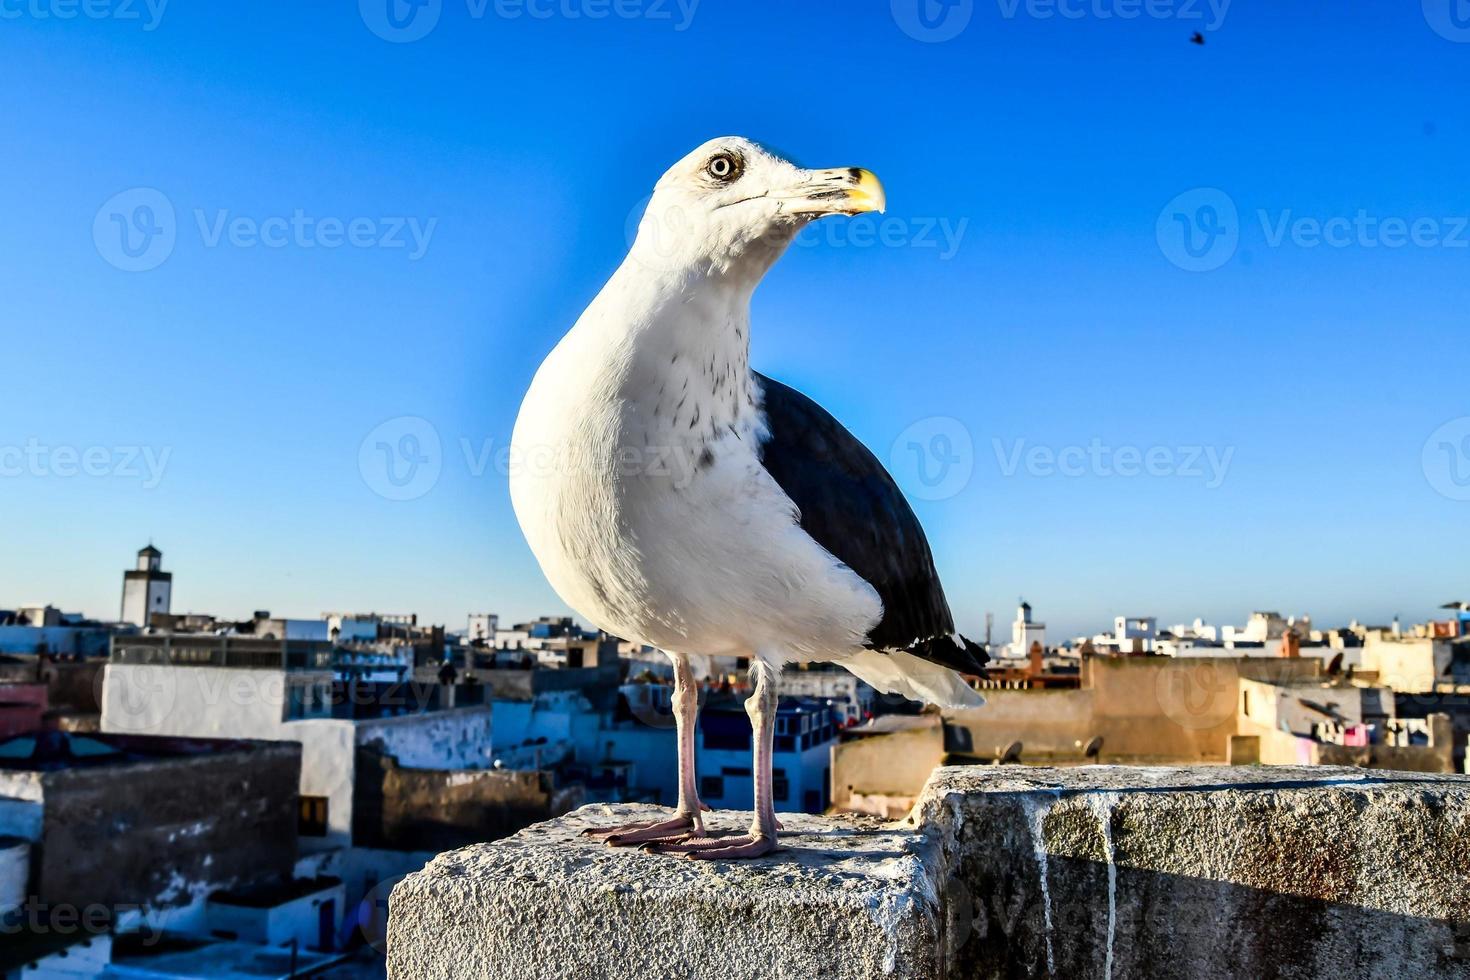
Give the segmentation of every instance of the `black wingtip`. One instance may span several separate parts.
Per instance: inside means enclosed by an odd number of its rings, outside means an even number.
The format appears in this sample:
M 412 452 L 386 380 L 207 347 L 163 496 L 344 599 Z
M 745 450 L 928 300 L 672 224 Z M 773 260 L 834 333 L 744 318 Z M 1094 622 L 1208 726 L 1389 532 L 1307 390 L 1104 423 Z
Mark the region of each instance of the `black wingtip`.
M 991 659 L 983 646 L 956 633 L 917 640 L 908 646 L 905 652 L 964 674 L 985 677 L 986 665 Z

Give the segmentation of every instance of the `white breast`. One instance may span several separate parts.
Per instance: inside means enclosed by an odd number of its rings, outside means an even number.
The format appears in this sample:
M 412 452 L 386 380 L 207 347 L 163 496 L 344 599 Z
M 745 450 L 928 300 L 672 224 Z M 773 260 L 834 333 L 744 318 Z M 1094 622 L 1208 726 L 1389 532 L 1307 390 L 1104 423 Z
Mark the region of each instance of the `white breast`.
M 762 419 L 747 362 L 748 292 L 711 285 L 655 283 L 620 271 L 541 366 L 522 405 L 513 436 L 511 494 L 519 522 L 548 579 L 566 603 L 592 623 L 623 637 L 680 652 L 745 655 L 779 648 L 803 660 L 853 651 L 882 612 L 877 594 L 799 529 L 792 503 L 758 463 Z

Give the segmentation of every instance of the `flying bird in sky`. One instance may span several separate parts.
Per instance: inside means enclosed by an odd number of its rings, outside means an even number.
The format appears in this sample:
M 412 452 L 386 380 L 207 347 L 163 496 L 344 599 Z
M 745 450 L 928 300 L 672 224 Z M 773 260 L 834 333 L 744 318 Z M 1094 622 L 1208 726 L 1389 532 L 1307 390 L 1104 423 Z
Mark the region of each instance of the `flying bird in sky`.
M 859 168 L 803 170 L 743 138 L 711 140 L 675 164 L 658 182 L 628 257 L 539 369 L 521 406 L 513 436 L 512 500 L 520 525 L 547 578 L 566 603 L 602 630 L 664 650 L 674 662 L 673 702 L 678 746 L 679 799 L 670 819 L 604 830 L 609 845 L 639 844 L 707 859 L 758 857 L 776 848 L 772 753 L 779 671 L 788 663 L 826 661 L 840 664 L 881 691 L 952 707 L 984 704 L 960 673 L 983 673 L 984 650 L 957 633 L 921 526 L 893 480 L 870 451 L 812 400 L 749 366 L 750 302 L 755 287 L 805 225 L 822 217 L 884 210 L 885 192 L 873 173 Z M 753 730 L 755 817 L 747 834 L 729 839 L 706 835 L 694 767 L 698 690 L 689 659 L 691 654 L 750 657 L 753 692 L 746 704 Z
M 1206 43 L 1204 35 L 1199 32 L 1194 32 L 1191 38 L 1191 43 L 1202 46 Z

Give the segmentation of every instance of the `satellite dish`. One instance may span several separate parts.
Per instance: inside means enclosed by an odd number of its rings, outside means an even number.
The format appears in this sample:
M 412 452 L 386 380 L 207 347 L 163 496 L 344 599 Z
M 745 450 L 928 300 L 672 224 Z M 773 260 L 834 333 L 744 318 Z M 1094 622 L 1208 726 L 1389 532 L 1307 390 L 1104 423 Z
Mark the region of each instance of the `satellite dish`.
M 1329 663 L 1327 670 L 1328 676 L 1337 676 L 1342 670 L 1344 656 L 1342 652 L 1338 652 L 1333 657 Z
M 1011 743 L 1006 747 L 997 763 L 999 764 L 1015 764 L 1020 761 L 1023 745 L 1022 741 L 1016 740 Z
M 1084 756 L 1089 759 L 1096 759 L 1099 755 L 1105 739 L 1101 736 L 1094 736 L 1087 744 L 1084 749 Z

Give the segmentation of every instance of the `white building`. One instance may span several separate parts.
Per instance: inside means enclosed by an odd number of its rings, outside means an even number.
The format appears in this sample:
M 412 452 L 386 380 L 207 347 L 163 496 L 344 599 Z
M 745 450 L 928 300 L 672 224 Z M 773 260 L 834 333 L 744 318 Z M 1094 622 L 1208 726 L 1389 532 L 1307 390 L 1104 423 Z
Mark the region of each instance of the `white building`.
M 1190 624 L 1177 624 L 1171 627 L 1166 631 L 1181 641 L 1193 641 L 1218 642 L 1220 635 L 1219 627 L 1207 624 L 1202 618 L 1197 618 Z
M 498 615 L 489 613 L 471 613 L 468 617 L 467 629 L 465 641 L 469 643 L 481 642 L 487 644 L 493 644 L 498 627 Z
M 1280 640 L 1293 623 L 1274 611 L 1256 611 L 1251 614 L 1245 627 L 1237 627 L 1228 625 L 1223 628 L 1222 639 L 1227 642 L 1264 643 L 1274 640 Z
M 121 608 L 121 621 L 141 627 L 149 626 L 149 617 L 155 613 L 167 614 L 170 610 L 171 596 L 171 573 L 161 571 L 161 552 L 150 543 L 138 552 L 136 568 L 125 572 Z
M 779 697 L 805 698 L 829 704 L 837 725 L 842 726 L 860 723 L 871 712 L 876 693 L 872 687 L 844 669 L 804 669 L 789 667 L 778 676 L 777 689 Z
M 1155 617 L 1132 617 L 1120 616 L 1115 618 L 1114 641 L 1122 653 L 1152 653 L 1157 637 L 1157 621 Z
M 301 799 L 303 811 L 303 852 L 351 845 L 356 749 L 375 743 L 405 767 L 432 769 L 488 768 L 491 739 L 490 707 L 482 705 L 449 710 L 418 711 L 404 704 L 405 713 L 360 717 L 334 717 L 332 702 L 333 669 L 329 650 L 318 646 L 210 635 L 117 636 L 104 676 L 100 727 L 103 732 L 218 738 L 246 738 L 300 742 L 302 746 Z
M 1033 620 L 1031 605 L 1023 601 L 1018 608 L 1016 620 L 1012 623 L 1012 641 L 1005 650 L 1005 656 L 1022 659 L 1029 656 L 1033 644 L 1040 644 L 1044 653 L 1046 646 L 1045 623 Z
M 831 710 L 825 705 L 800 699 L 782 700 L 778 706 L 773 743 L 773 797 L 776 810 L 822 813 L 830 803 L 830 771 L 831 749 L 836 740 L 836 728 Z M 701 800 L 714 808 L 752 809 L 754 788 L 752 772 L 751 726 L 742 703 L 732 701 L 725 705 L 709 705 L 701 712 L 696 748 L 696 762 Z

